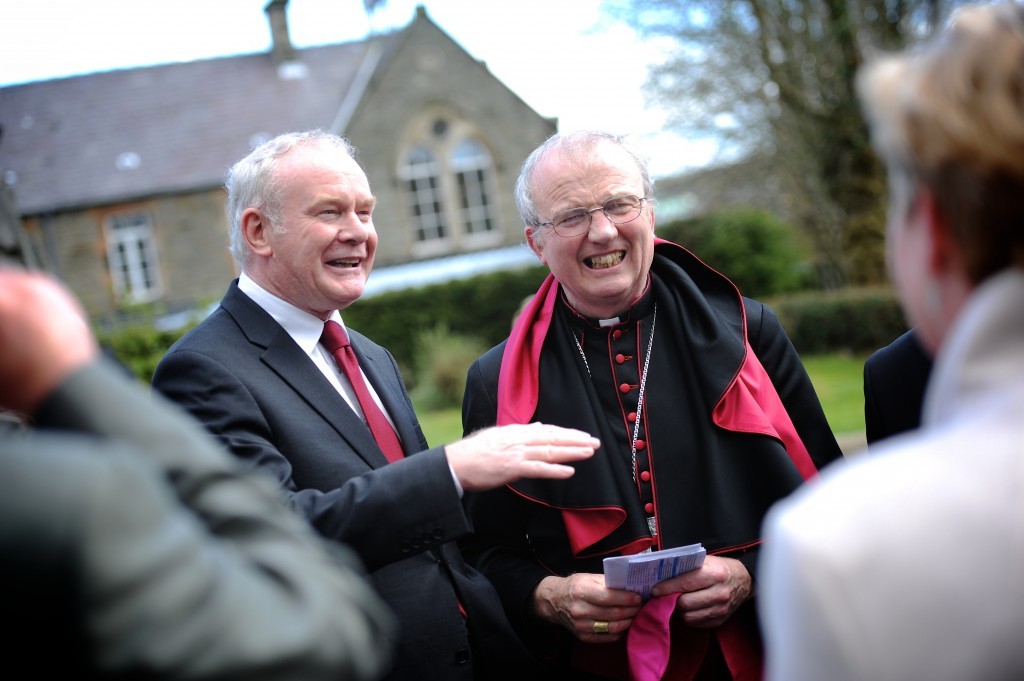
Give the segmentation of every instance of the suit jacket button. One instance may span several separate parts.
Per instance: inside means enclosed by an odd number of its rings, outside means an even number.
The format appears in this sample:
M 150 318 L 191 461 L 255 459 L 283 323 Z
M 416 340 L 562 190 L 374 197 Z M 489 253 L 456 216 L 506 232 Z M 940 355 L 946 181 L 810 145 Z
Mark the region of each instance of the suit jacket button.
M 470 657 L 470 653 L 468 649 L 460 649 L 455 652 L 454 659 L 457 664 L 465 664 L 469 661 Z
M 444 537 L 444 531 L 440 528 L 438 528 L 433 531 L 433 538 L 439 540 Z

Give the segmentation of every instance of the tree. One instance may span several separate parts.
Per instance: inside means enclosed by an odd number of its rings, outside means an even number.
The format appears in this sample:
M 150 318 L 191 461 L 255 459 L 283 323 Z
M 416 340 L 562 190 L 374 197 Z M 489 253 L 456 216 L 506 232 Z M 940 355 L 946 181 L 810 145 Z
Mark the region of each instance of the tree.
M 883 170 L 873 151 L 855 92 L 855 74 L 872 49 L 897 50 L 931 32 L 941 15 L 959 0 L 607 0 L 606 10 L 613 16 L 629 20 L 642 34 L 665 45 L 665 60 L 651 68 L 648 80 L 649 95 L 670 113 L 670 125 L 698 136 L 714 135 L 728 148 L 747 154 L 772 155 L 782 185 L 792 194 L 793 221 L 808 234 L 816 252 L 816 267 L 825 286 L 833 289 L 848 283 L 877 283 L 885 280 L 883 249 L 886 189 Z

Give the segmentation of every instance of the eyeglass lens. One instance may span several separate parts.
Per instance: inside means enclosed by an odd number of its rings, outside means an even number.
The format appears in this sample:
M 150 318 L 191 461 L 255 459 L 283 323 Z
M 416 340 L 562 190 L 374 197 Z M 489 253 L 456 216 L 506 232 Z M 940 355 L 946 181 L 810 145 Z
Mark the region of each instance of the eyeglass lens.
M 588 210 L 583 208 L 571 209 L 555 215 L 552 220 L 552 225 L 555 231 L 566 236 L 576 235 L 588 229 L 593 220 L 593 213 L 599 210 L 603 212 L 609 220 L 615 224 L 623 224 L 629 222 L 639 216 L 643 199 L 633 195 L 625 195 L 610 199 L 599 208 Z

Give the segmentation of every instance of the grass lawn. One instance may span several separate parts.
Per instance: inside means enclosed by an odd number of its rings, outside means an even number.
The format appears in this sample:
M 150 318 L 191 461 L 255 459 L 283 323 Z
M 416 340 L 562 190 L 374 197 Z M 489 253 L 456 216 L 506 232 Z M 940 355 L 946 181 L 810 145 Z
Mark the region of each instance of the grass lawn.
M 417 415 L 429 445 L 435 446 L 452 442 L 461 438 L 462 432 L 461 408 L 453 408 L 444 410 L 424 411 L 417 409 Z
M 863 370 L 865 355 L 829 354 L 805 357 L 804 362 L 834 433 L 838 435 L 864 432 L 863 402 Z M 454 441 L 462 437 L 461 408 L 454 408 L 440 411 L 417 411 L 421 425 L 428 441 L 432 446 Z
M 864 415 L 863 368 L 866 355 L 828 354 L 804 358 L 804 363 L 813 383 L 833 432 L 837 434 L 861 433 L 865 430 Z

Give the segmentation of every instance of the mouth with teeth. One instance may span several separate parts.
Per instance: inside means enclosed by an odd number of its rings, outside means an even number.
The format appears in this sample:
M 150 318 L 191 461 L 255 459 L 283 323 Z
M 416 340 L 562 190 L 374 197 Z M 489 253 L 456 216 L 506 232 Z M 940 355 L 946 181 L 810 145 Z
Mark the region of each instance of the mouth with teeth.
M 584 264 L 591 269 L 604 269 L 612 267 L 622 262 L 625 256 L 625 251 L 618 251 L 598 256 L 589 257 L 584 259 Z
M 345 268 L 357 268 L 360 264 L 360 259 L 356 258 L 342 258 L 333 260 L 327 261 L 327 265 L 334 267 Z

